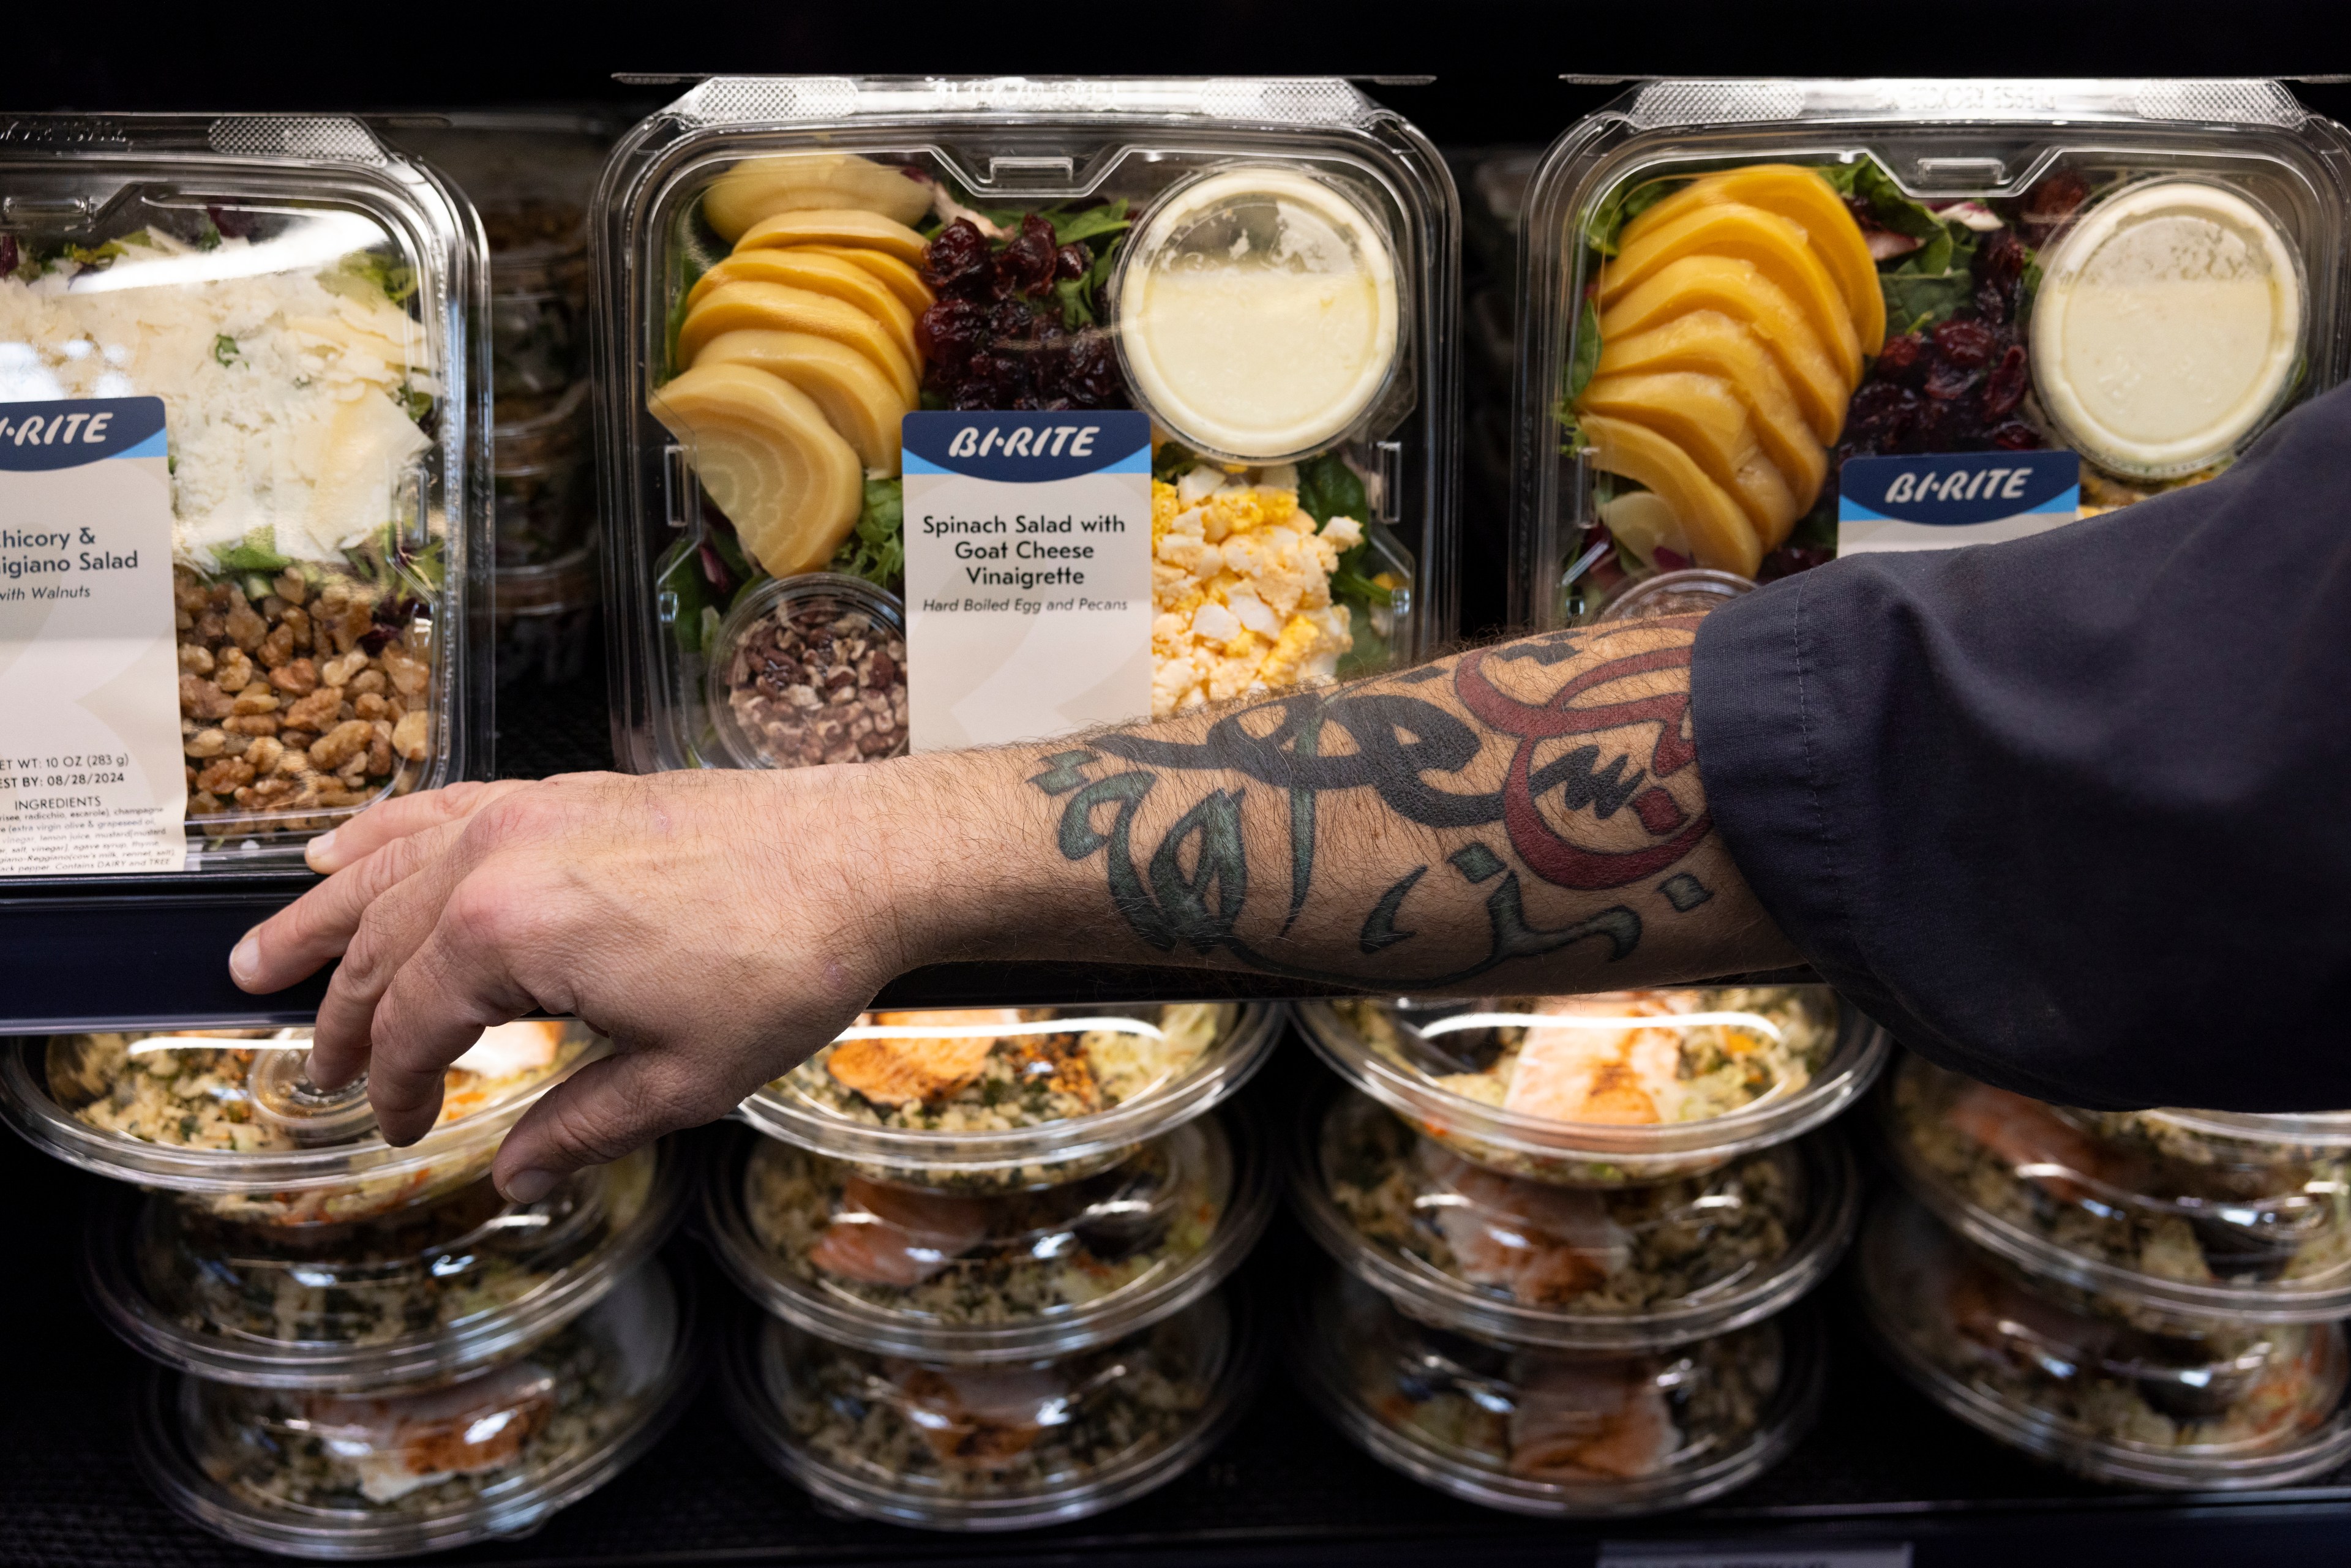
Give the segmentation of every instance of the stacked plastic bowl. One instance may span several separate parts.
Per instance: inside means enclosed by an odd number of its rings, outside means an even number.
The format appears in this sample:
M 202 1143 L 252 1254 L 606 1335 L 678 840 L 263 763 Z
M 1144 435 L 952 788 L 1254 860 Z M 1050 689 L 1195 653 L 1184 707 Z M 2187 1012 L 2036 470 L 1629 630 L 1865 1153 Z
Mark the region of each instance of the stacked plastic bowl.
M 1263 1229 L 1274 1196 L 1263 1156 L 1242 1117 L 1210 1113 L 1260 1065 L 1280 1029 L 1277 1009 L 1207 1003 L 873 1014 L 742 1106 L 745 1133 L 711 1166 L 704 1219 L 716 1256 L 763 1312 L 746 1317 L 727 1380 L 742 1430 L 779 1471 L 829 1504 L 868 1518 L 948 1531 L 1019 1528 L 1093 1513 L 1172 1480 L 1228 1429 L 1252 1381 L 1253 1337 L 1239 1301 L 1217 1289 Z
M 495 1028 L 448 1071 L 440 1123 L 417 1144 L 395 1149 L 379 1133 L 360 1084 L 327 1093 L 308 1081 L 307 1030 L 72 1034 L 8 1042 L 0 1053 L 0 1113 L 37 1146 L 79 1167 L 134 1186 L 101 1206 L 87 1229 L 87 1284 L 104 1321 L 159 1366 L 136 1410 L 135 1446 L 150 1482 L 178 1511 L 225 1537 L 266 1551 L 321 1559 L 374 1558 L 433 1551 L 529 1530 L 620 1472 L 666 1427 L 691 1383 L 685 1307 L 653 1254 L 676 1218 L 684 1187 L 673 1153 L 658 1146 L 572 1177 L 536 1204 L 507 1204 L 486 1179 L 498 1142 L 538 1096 L 601 1048 L 580 1025 L 525 1022 Z
M 1661 991 L 1439 1003 L 1338 1001 L 1301 1007 L 1306 1036 L 1350 1087 L 1310 1107 L 1295 1151 L 1292 1199 L 1302 1220 L 1342 1269 L 1305 1306 L 1297 1343 L 1307 1386 L 1333 1420 L 1377 1459 L 1429 1485 L 1492 1507 L 1557 1515 L 1634 1514 L 1688 1506 L 1744 1485 L 1790 1449 L 1817 1410 L 1823 1368 L 1818 1327 L 1793 1306 L 1831 1270 L 1854 1234 L 1858 1199 L 1851 1156 L 1834 1134 L 1814 1131 L 1863 1092 L 1889 1051 L 1882 1031 L 1819 987 Z
M 2209 1490 L 2275 1486 L 2314 1476 L 2351 1458 L 2351 1362 L 2339 1320 L 2351 1313 L 2351 1113 L 2265 1116 L 2176 1109 L 2104 1114 L 2055 1106 L 1978 1082 L 1908 1058 L 1891 1077 L 1877 1109 L 1887 1159 L 1916 1202 L 1889 1198 L 1869 1218 L 1857 1277 L 1866 1312 L 1897 1365 L 1935 1401 L 1991 1436 L 2089 1478 L 2140 1487 Z

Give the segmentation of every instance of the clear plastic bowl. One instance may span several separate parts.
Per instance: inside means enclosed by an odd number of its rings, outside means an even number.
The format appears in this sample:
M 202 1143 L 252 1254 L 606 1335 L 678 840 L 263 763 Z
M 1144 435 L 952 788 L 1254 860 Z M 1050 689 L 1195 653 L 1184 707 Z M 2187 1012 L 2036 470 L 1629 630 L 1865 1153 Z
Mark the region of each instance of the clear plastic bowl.
M 1196 1002 L 871 1014 L 803 1064 L 746 1100 L 736 1114 L 764 1134 L 844 1160 L 863 1176 L 896 1185 L 967 1191 L 1001 1191 L 1062 1184 L 1114 1166 L 1136 1144 L 1204 1113 L 1238 1088 L 1261 1063 L 1278 1035 L 1280 1009 L 1264 1003 Z
M 1361 1094 L 1347 1093 L 1302 1119 L 1292 1186 L 1293 1206 L 1308 1229 L 1344 1267 L 1421 1320 L 1471 1333 L 1558 1348 L 1631 1351 L 1676 1344 L 1739 1329 L 1782 1311 L 1814 1288 L 1841 1258 L 1858 1219 L 1857 1182 L 1849 1153 L 1833 1133 L 1758 1152 L 1707 1174 L 1640 1187 L 1583 1190 L 1503 1176 L 1466 1162 Z
M 1429 1001 L 1353 999 L 1298 1004 L 1306 1038 L 1342 1076 L 1468 1160 L 1505 1174 L 1574 1186 L 1623 1186 L 1704 1173 L 1745 1154 L 1794 1138 L 1830 1119 L 1867 1088 L 1891 1049 L 1884 1030 L 1822 986 L 1637 991 L 1569 998 Z
M 76 1034 L 31 1039 L 0 1049 L 0 1117 L 43 1151 L 99 1176 L 186 1194 L 207 1213 L 241 1224 L 296 1227 L 347 1223 L 380 1216 L 453 1192 L 486 1174 L 504 1135 L 542 1093 L 602 1049 L 603 1041 L 578 1023 L 522 1022 L 498 1026 L 448 1071 L 440 1123 L 414 1145 L 393 1148 L 380 1134 L 361 1080 L 328 1094 L 308 1080 L 308 1029 Z
M 2341 1152 L 2241 1165 L 2197 1164 L 2101 1138 L 2053 1106 L 1967 1079 L 1911 1057 L 1892 1075 L 1879 1108 L 1881 1130 L 1894 1167 L 1915 1194 L 1949 1224 L 2032 1272 L 2129 1303 L 2145 1322 L 2168 1315 L 2282 1322 L 2322 1321 L 2351 1314 L 2351 1161 Z
M 446 1382 L 528 1351 L 586 1312 L 659 1247 L 677 1218 L 685 1185 L 680 1152 L 665 1143 L 577 1174 L 535 1205 L 508 1205 L 485 1179 L 447 1198 L 384 1219 L 297 1231 L 231 1226 L 167 1197 L 123 1195 L 89 1234 L 86 1272 L 93 1298 L 112 1328 L 136 1349 L 176 1370 L 241 1386 L 371 1394 Z
M 2279 1167 L 2341 1158 L 2351 1147 L 2351 1113 L 2253 1113 L 2173 1108 L 2104 1113 L 2053 1105 L 2060 1116 L 2109 1142 L 2178 1161 L 2225 1170 Z
M 2323 1473 L 2351 1458 L 2351 1404 L 2344 1397 L 2350 1360 L 2340 1324 L 2203 1322 L 2192 1332 L 2147 1333 L 2039 1288 L 1995 1255 L 1970 1246 L 1918 1206 L 1894 1196 L 1873 1209 L 1858 1249 L 1857 1289 L 1866 1313 L 1896 1365 L 1937 1404 L 1999 1440 L 2092 1479 L 2139 1487 L 2213 1490 L 2283 1485 Z
M 137 1454 L 151 1483 L 172 1508 L 198 1524 L 243 1545 L 286 1555 L 338 1561 L 400 1556 L 525 1533 L 610 1480 L 655 1441 L 693 1390 L 689 1305 L 659 1265 L 648 1265 L 623 1281 L 591 1311 L 526 1356 L 451 1386 L 387 1398 L 252 1389 L 159 1374 L 133 1430 Z
M 1819 1407 L 1825 1368 L 1820 1331 L 1811 1317 L 1799 1313 L 1668 1351 L 1632 1354 L 1591 1354 L 1512 1345 L 1430 1327 L 1411 1318 L 1362 1281 L 1343 1275 L 1310 1296 L 1295 1346 L 1308 1393 L 1345 1434 L 1382 1463 L 1427 1485 L 1486 1507 L 1566 1518 L 1656 1513 L 1712 1500 L 1749 1482 L 1782 1458 L 1809 1427 Z
M 708 694 L 711 722 L 727 765 L 748 768 L 810 767 L 828 761 L 880 759 L 906 751 L 905 615 L 898 596 L 846 574 L 820 572 L 762 581 L 742 594 L 710 635 Z M 862 637 L 879 658 L 891 658 L 895 675 L 852 687 L 864 696 L 881 695 L 894 706 L 886 725 L 879 713 L 867 716 L 887 740 L 871 750 L 849 728 L 861 706 L 850 704 L 851 716 L 833 719 L 842 729 L 830 736 L 819 728 L 826 717 L 802 724 L 806 713 L 830 716 L 826 707 L 801 709 L 783 695 L 799 677 L 797 670 L 777 687 L 748 644 L 754 634 L 771 624 L 808 634 L 828 628 Z M 845 743 L 851 754 L 835 755 Z
M 954 1365 L 878 1355 L 823 1340 L 778 1319 L 758 1319 L 735 1337 L 726 1380 L 739 1425 L 761 1456 L 825 1504 L 862 1517 L 936 1530 L 987 1531 L 1025 1528 L 1095 1514 L 1162 1486 L 1197 1462 L 1232 1427 L 1253 1380 L 1255 1357 L 1246 1315 L 1217 1293 L 1117 1343 L 1062 1357 L 1007 1365 Z
M 1121 1337 L 1185 1307 L 1221 1283 L 1261 1233 L 1272 1207 L 1272 1182 L 1244 1124 L 1200 1117 L 1139 1147 L 1119 1165 L 1058 1187 L 997 1195 L 948 1194 L 876 1184 L 835 1161 L 778 1141 L 747 1136 L 715 1166 L 705 1197 L 707 1231 L 726 1270 L 760 1305 L 813 1333 L 875 1352 L 958 1363 L 998 1362 L 1065 1354 Z

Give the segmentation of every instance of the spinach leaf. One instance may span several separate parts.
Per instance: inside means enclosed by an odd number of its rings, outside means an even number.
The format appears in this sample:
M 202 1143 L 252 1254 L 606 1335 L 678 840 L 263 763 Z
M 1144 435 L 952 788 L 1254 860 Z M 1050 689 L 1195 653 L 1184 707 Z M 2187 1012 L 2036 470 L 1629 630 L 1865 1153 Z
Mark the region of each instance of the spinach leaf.
M 1153 454 L 1152 473 L 1154 480 L 1172 484 L 1200 462 L 1196 453 L 1176 441 L 1167 440 Z
M 1325 453 L 1300 465 L 1298 497 L 1299 508 L 1321 524 L 1343 515 L 1368 525 L 1371 521 L 1366 491 L 1358 475 L 1335 453 Z
M 1602 350 L 1600 323 L 1593 298 L 1586 296 L 1579 311 L 1574 356 L 1570 367 L 1567 397 L 1570 402 L 1581 395 L 1594 373 Z
M 1865 161 L 1855 166 L 1854 192 L 1869 208 L 1872 215 L 1881 226 L 1896 233 L 1929 242 L 1948 227 L 1922 204 L 1908 198 L 1875 161 Z
M 656 599 L 683 653 L 693 653 L 702 651 L 704 612 L 709 606 L 707 586 L 702 570 L 698 549 L 689 540 L 681 540 L 656 579 Z
M 418 282 L 414 270 L 392 255 L 371 250 L 362 250 L 346 256 L 340 267 L 342 272 L 372 287 L 392 304 L 402 304 L 417 290 Z
M 1616 255 L 1616 238 L 1625 224 L 1690 182 L 1681 179 L 1659 180 L 1629 189 L 1621 188 L 1602 204 L 1587 225 L 1584 235 L 1587 246 L 1604 258 Z
M 1938 223 L 1936 237 L 1879 275 L 1886 304 L 1889 333 L 1910 333 L 1938 325 L 1971 301 L 1974 294 L 1972 267 L 1978 237 L 1962 225 Z
M 1046 214 L 1054 226 L 1057 246 L 1063 246 L 1121 233 L 1130 227 L 1133 220 L 1128 214 L 1129 203 L 1123 197 L 1071 214 L 1050 213 Z

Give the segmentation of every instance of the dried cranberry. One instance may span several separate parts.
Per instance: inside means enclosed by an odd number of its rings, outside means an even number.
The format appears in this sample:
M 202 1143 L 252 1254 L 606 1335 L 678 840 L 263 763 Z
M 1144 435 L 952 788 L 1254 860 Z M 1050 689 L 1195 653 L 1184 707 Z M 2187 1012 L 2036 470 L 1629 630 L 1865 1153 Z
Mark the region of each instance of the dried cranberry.
M 1000 300 L 988 308 L 986 319 L 987 332 L 999 347 L 1027 342 L 1031 336 L 1036 319 L 1036 313 L 1028 304 L 1017 298 Z
M 1979 370 L 1948 362 L 1936 364 L 1927 376 L 1924 390 L 1929 400 L 1947 402 L 1961 399 L 1979 383 L 1981 375 Z
M 1660 545 L 1654 549 L 1652 558 L 1654 565 L 1662 571 L 1687 570 L 1693 563 L 1690 559 L 1669 548 Z
M 732 572 L 714 545 L 705 541 L 698 546 L 701 565 L 706 580 L 719 593 L 722 598 L 732 594 L 736 585 Z
M 2042 442 L 2038 432 L 2022 421 L 2011 420 L 1997 426 L 1989 433 L 1989 440 L 1991 445 L 2001 450 L 2017 451 L 2035 450 L 2041 447 Z
M 1881 380 L 1907 385 L 1916 385 L 1923 377 L 1930 351 L 1926 338 L 1917 332 L 1890 338 L 1885 341 L 1876 363 L 1876 374 Z
M 1971 403 L 1956 400 L 1938 400 L 1932 395 L 1931 377 L 1928 398 L 1922 402 L 1917 422 L 1907 440 L 1909 451 L 1937 453 L 1975 450 L 1982 445 L 1983 433 Z
M 1019 293 L 1038 296 L 1049 291 L 1058 263 L 1058 249 L 1051 223 L 1039 214 L 1025 214 L 1019 231 L 996 256 L 996 291 L 1000 297 Z
M 225 239 L 252 239 L 258 231 L 258 220 L 255 215 L 215 205 L 206 207 L 207 214 L 214 227 Z
M 1973 301 L 1978 317 L 1984 321 L 1996 327 L 2005 325 L 2009 319 L 2011 302 L 2001 290 L 1986 283 L 1976 289 Z
M 2012 413 L 2022 400 L 2027 385 L 2027 358 L 2025 350 L 2020 345 L 2010 345 L 1987 377 L 1980 404 L 1983 418 L 1989 423 L 1997 423 Z
M 1082 277 L 1091 268 L 1093 260 L 1091 253 L 1082 245 L 1071 244 L 1061 246 L 1056 256 L 1056 276 L 1061 278 L 1072 279 Z
M 1997 334 L 1990 325 L 1976 319 L 1956 319 L 1942 323 L 1933 330 L 1933 340 L 1937 352 L 1949 365 L 1970 370 L 1981 367 L 1988 362 L 1997 343 Z M 1933 392 L 1934 375 L 1929 373 L 1929 395 L 1952 395 Z
M 1916 424 L 1920 400 L 1910 389 L 1887 382 L 1875 382 L 1862 387 L 1849 404 L 1846 444 L 1862 455 L 1897 445 Z
M 1118 370 L 1114 349 L 1108 335 L 1095 329 L 1080 333 L 1071 343 L 1063 368 L 1062 386 L 1066 395 L 1079 407 L 1105 408 L 1124 405 L 1123 382 Z
M 945 374 L 957 374 L 987 340 L 987 314 L 985 307 L 965 298 L 942 298 L 925 309 L 917 322 L 917 342 L 930 366 Z
M 2023 222 L 2036 232 L 2035 238 L 2041 238 L 2069 217 L 2090 195 L 2087 182 L 2080 173 L 2064 170 L 2038 182 L 2025 198 Z
M 2020 282 L 2029 257 L 2026 248 L 2011 231 L 2004 227 L 1987 235 L 1979 246 L 1973 265 L 1974 275 L 1979 282 L 1999 288 L 2012 304 L 2015 286 Z
M 5 277 L 16 270 L 20 258 L 17 242 L 13 235 L 0 235 L 0 277 Z
M 986 297 L 995 281 L 996 267 L 987 237 L 967 219 L 959 218 L 946 226 L 925 247 L 922 270 L 925 281 L 938 294 L 977 298 Z

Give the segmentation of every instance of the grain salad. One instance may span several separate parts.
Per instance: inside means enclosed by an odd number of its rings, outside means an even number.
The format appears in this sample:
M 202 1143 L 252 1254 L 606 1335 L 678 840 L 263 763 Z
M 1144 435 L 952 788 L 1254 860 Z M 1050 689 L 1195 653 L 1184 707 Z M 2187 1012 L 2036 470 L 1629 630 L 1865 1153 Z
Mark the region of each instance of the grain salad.
M 872 1354 L 791 1333 L 790 1389 L 783 1414 L 791 1435 L 817 1463 L 866 1482 L 949 1500 L 1008 1499 L 1071 1488 L 1144 1465 L 1197 1427 L 1211 1400 L 1213 1375 L 1196 1322 L 1182 1314 L 1103 1348 L 1022 1366 L 945 1366 Z
M 744 1170 L 744 1203 L 751 1231 L 771 1264 L 826 1295 L 944 1325 L 1004 1324 L 1061 1316 L 1113 1296 L 1154 1288 L 1183 1270 L 1214 1236 L 1230 1195 L 1230 1167 L 1222 1147 L 1196 1123 L 1144 1146 L 1120 1164 L 1074 1182 L 1029 1192 L 972 1195 L 888 1186 L 855 1173 L 843 1163 L 763 1139 Z
M 1636 1314 L 1732 1294 L 1770 1276 L 1804 1225 L 1805 1181 L 1794 1151 L 1784 1147 L 1750 1155 L 1700 1176 L 1624 1188 L 1577 1188 L 1508 1176 L 1473 1165 L 1368 1101 L 1355 1096 L 1335 1105 L 1321 1137 L 1319 1174 L 1326 1197 L 1362 1240 L 1391 1258 L 1499 1301 L 1588 1316 Z

